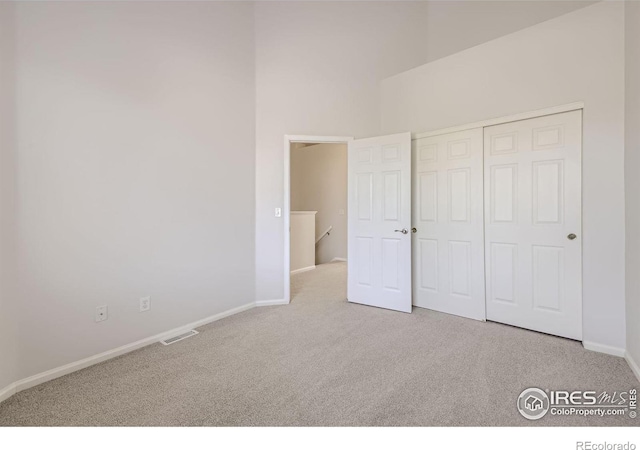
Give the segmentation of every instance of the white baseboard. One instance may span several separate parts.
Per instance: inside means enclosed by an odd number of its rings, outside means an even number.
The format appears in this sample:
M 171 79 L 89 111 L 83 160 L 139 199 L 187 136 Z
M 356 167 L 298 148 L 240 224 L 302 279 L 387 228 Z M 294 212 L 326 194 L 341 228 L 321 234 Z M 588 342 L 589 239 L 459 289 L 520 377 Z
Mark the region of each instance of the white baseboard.
M 607 354 L 620 357 L 625 357 L 625 353 L 626 353 L 624 348 L 620 348 L 614 347 L 592 342 L 587 341 L 583 341 L 584 348 L 588 350 Z
M 0 391 L 0 402 L 10 397 L 14 394 L 21 391 L 68 374 L 116 357 L 138 349 L 178 335 L 192 329 L 198 328 L 224 318 L 256 307 L 258 302 L 252 302 L 188 324 L 117 348 L 74 362 L 20 380 L 5 388 Z
M 312 266 L 310 266 L 299 269 L 294 270 L 290 272 L 291 275 L 308 271 L 313 270 L 317 267 L 314 265 Z
M 256 302 L 252 302 L 217 314 L 191 323 L 181 327 L 172 330 L 162 334 L 165 336 L 160 339 L 156 341 L 176 336 L 192 329 L 198 328 L 221 319 L 252 309 L 256 306 Z
M 632 371 L 638 380 L 640 381 L 640 367 L 638 364 L 627 351 L 625 354 L 625 359 L 630 367 Z
M 345 262 L 348 260 L 345 258 L 336 257 L 332 259 L 331 262 Z
M 6 387 L 1 390 L 0 391 L 0 402 L 1 402 L 7 399 L 16 393 L 16 383 L 13 383 Z
M 285 305 L 289 304 L 289 302 L 283 299 L 275 299 L 273 300 L 266 300 L 256 301 L 255 303 L 257 307 L 269 306 L 278 305 Z

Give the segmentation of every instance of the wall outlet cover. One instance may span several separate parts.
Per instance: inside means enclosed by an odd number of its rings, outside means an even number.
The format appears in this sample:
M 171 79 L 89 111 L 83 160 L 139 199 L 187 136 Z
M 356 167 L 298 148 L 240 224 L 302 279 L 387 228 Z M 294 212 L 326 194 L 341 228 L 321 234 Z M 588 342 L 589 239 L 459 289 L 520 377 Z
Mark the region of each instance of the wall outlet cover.
M 108 319 L 108 309 L 107 305 L 104 305 L 96 307 L 95 318 L 95 322 L 100 322 L 104 321 Z
M 140 312 L 144 312 L 150 310 L 151 305 L 150 303 L 151 299 L 149 295 L 146 297 L 140 298 L 139 305 Z

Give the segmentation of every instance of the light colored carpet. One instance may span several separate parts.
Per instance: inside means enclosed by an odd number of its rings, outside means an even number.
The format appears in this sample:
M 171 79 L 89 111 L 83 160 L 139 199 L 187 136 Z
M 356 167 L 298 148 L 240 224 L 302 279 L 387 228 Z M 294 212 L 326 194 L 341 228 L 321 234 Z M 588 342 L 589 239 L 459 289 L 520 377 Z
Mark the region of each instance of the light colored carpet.
M 292 305 L 257 308 L 202 327 L 199 335 L 167 347 L 156 344 L 20 393 L 0 405 L 0 425 L 139 425 L 188 426 L 215 425 L 308 425 L 356 426 L 367 425 L 547 425 L 640 425 L 640 419 L 561 417 L 547 416 L 535 423 L 522 418 L 516 410 L 516 398 L 524 388 L 533 386 L 552 389 L 626 390 L 639 384 L 623 359 L 584 350 L 580 343 L 494 323 L 484 323 L 416 308 L 411 315 L 346 303 L 346 263 L 333 263 L 293 277 Z

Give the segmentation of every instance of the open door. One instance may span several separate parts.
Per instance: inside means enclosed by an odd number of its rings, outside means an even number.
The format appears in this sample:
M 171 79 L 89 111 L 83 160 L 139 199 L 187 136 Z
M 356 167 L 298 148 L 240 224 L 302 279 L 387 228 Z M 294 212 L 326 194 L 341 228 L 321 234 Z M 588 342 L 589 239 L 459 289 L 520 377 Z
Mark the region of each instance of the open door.
M 348 149 L 348 301 L 352 302 L 410 313 L 412 308 L 411 259 L 411 134 L 407 133 L 349 141 Z

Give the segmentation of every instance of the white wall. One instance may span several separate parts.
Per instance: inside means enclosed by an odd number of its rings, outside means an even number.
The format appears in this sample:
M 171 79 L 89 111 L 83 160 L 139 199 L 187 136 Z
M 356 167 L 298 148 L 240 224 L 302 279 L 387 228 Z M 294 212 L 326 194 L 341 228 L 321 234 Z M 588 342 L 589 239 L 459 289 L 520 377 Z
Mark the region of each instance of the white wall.
M 384 80 L 381 87 L 382 132 L 389 133 L 410 130 L 417 132 L 432 130 L 584 100 L 583 193 L 583 256 L 584 340 L 621 349 L 625 347 L 625 271 L 624 152 L 624 7 L 622 2 L 604 2 L 568 14 Z
M 291 272 L 315 267 L 315 235 L 316 233 L 315 220 L 316 211 L 292 211 L 290 218 L 290 268 Z
M 282 299 L 284 290 L 284 219 L 274 217 L 274 208 L 283 206 L 284 162 L 283 135 L 289 134 L 336 135 L 363 137 L 380 134 L 379 83 L 383 78 L 584 6 L 584 2 L 487 2 L 261 2 L 255 5 L 256 29 L 256 293 L 258 300 Z M 314 105 L 301 112 L 300 105 Z
M 316 248 L 315 259 L 315 264 L 322 264 L 330 262 L 335 258 L 347 258 L 347 144 L 318 144 L 291 150 L 291 210 L 307 210 L 318 211 L 315 217 L 316 223 L 316 238 L 332 226 L 331 234 L 322 239 Z
M 13 22 L 14 4 L 7 2 L 0 2 L 0 391 L 14 381 L 17 371 L 15 336 L 18 319 L 15 309 L 16 292 L 15 279 L 15 242 L 16 238 L 15 177 L 15 158 L 14 123 L 15 114 L 14 99 L 14 37 Z
M 626 220 L 626 272 L 627 350 L 629 355 L 640 368 L 640 175 L 640 2 L 627 2 L 625 14 L 626 18 L 626 107 L 625 144 Z
M 254 230 L 255 104 L 253 6 L 249 3 L 179 2 L 26 2 L 16 4 L 18 189 L 20 311 L 23 324 L 19 333 L 20 377 L 31 375 L 254 301 Z M 93 323 L 96 305 L 109 306 L 109 321 Z M 151 312 L 138 313 L 139 297 L 151 295 Z

